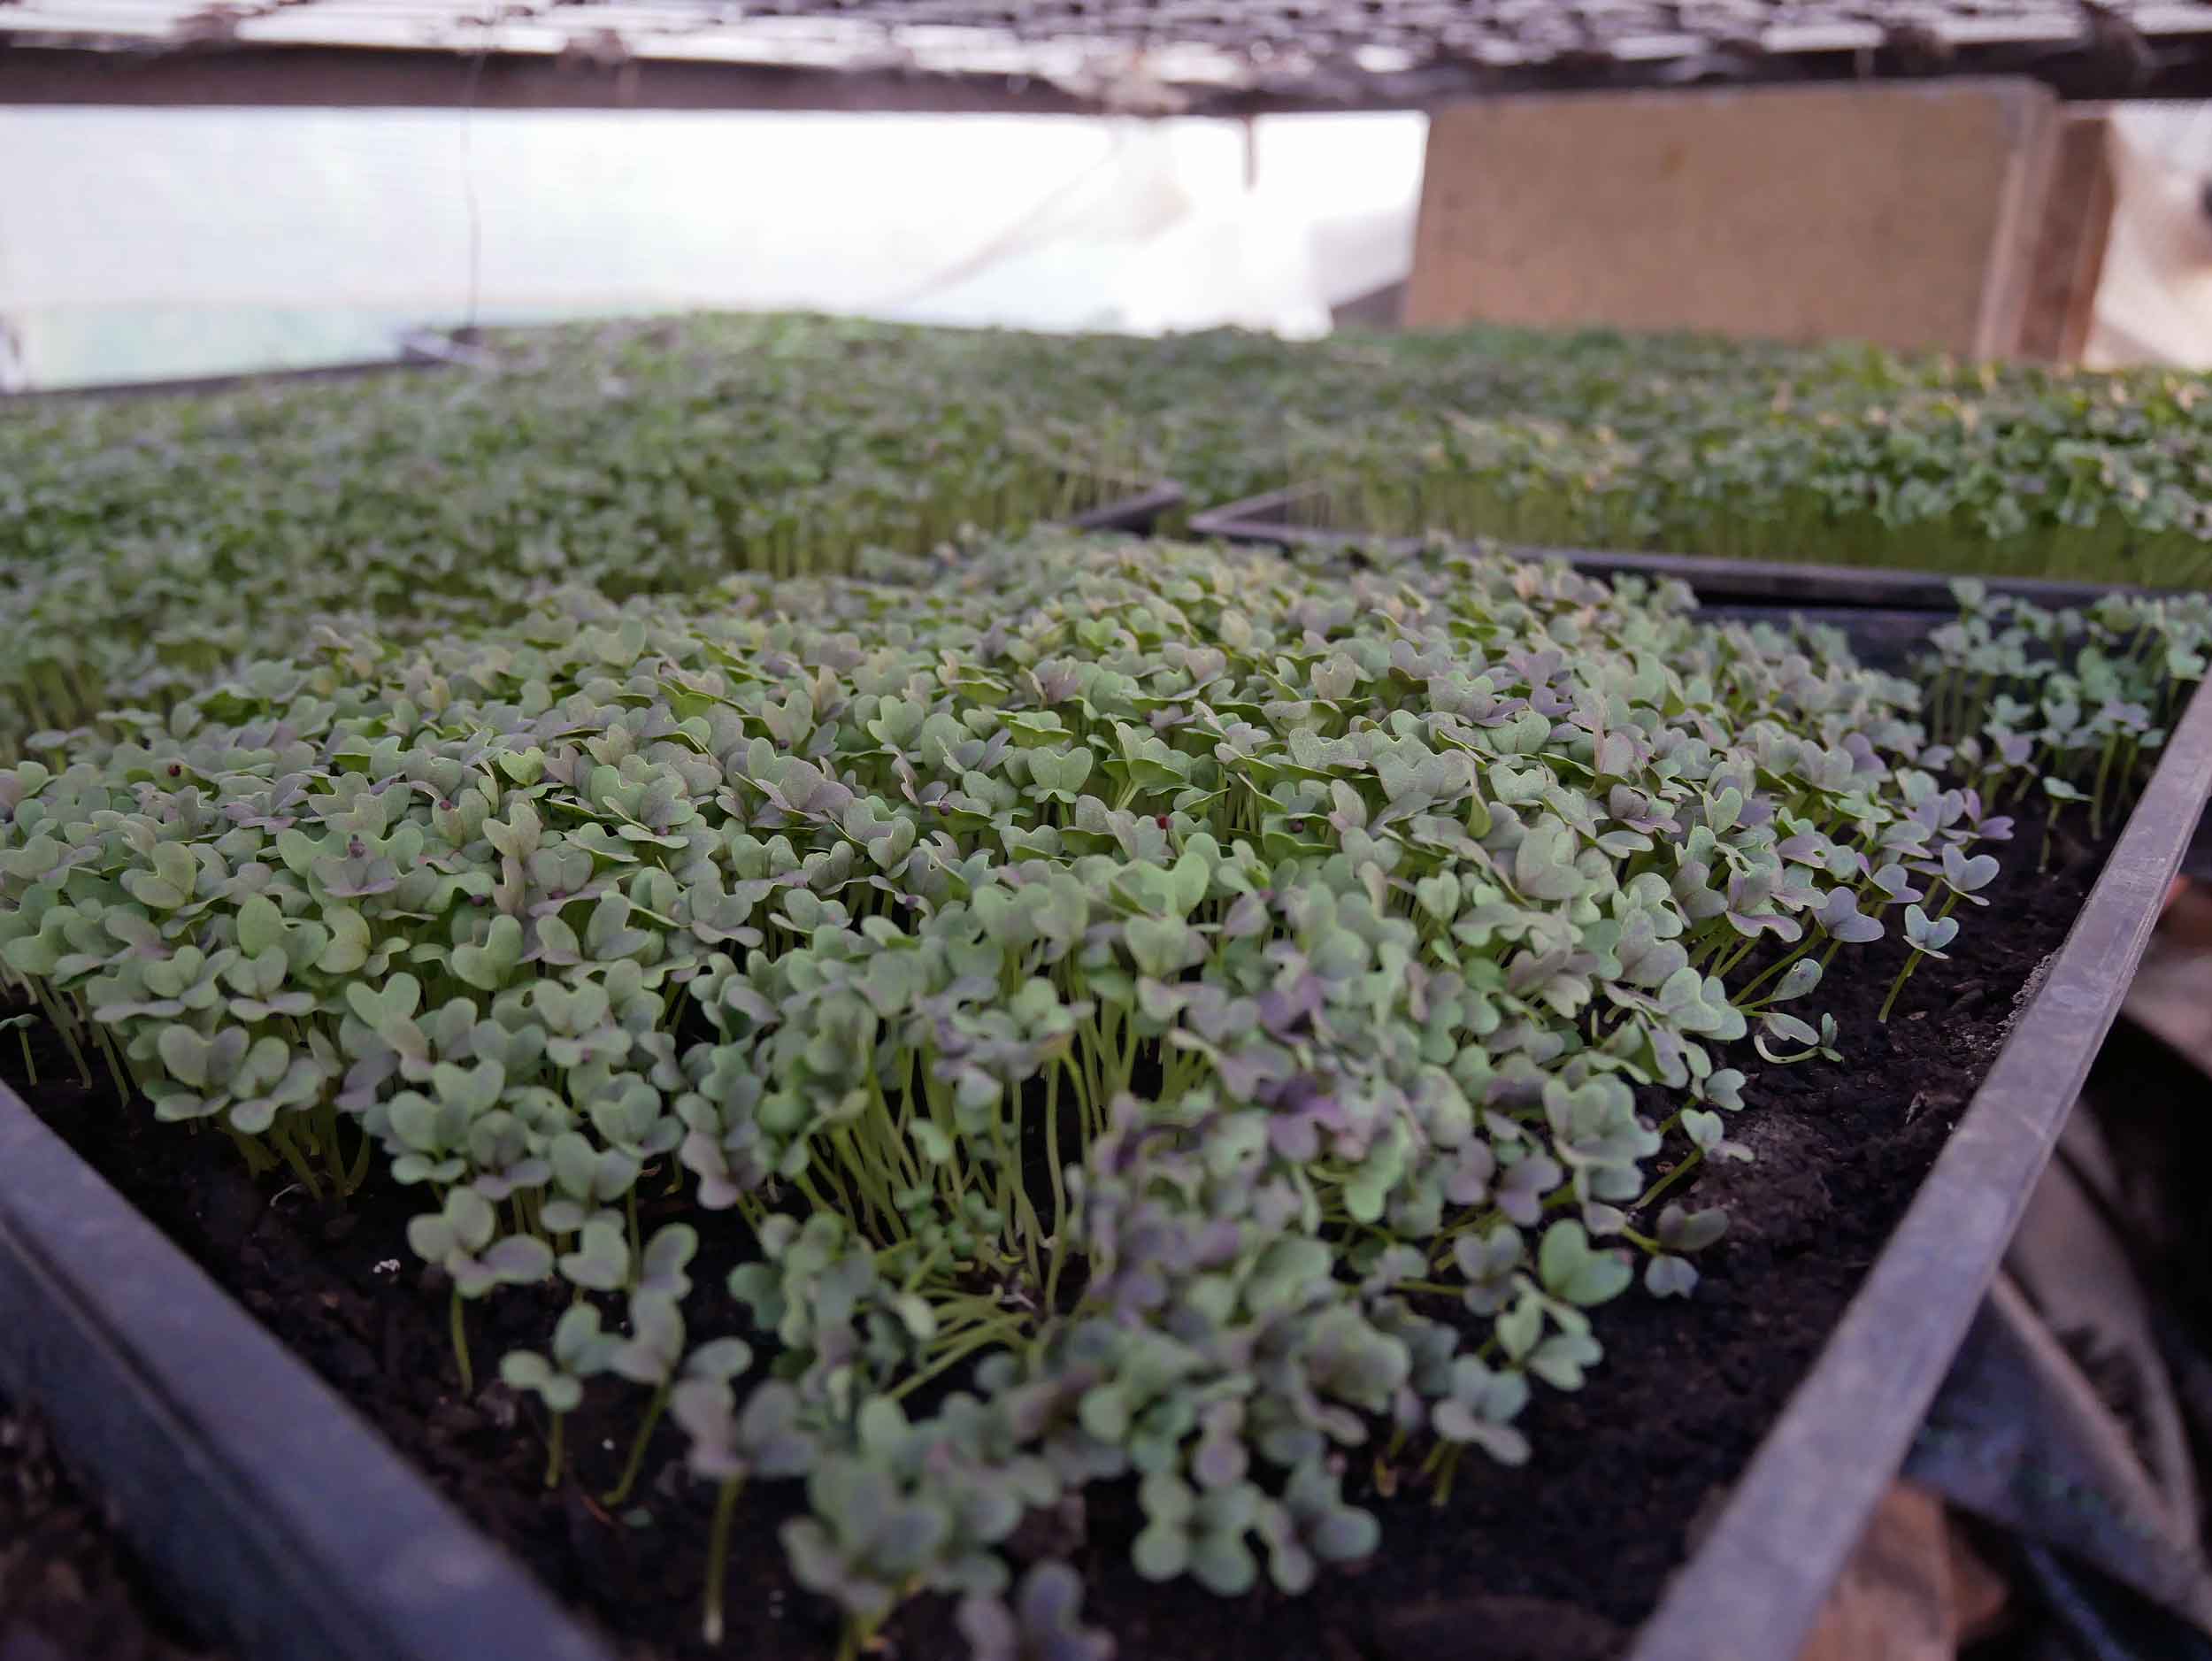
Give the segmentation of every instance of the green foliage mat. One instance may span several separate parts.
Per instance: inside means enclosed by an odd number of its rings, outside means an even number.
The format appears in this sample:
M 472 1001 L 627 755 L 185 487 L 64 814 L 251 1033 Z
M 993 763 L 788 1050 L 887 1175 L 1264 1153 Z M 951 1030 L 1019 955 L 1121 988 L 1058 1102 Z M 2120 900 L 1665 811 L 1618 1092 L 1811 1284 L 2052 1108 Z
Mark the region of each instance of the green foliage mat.
M 543 1426 L 543 1481 L 569 1479 L 568 1420 L 590 1403 L 621 1404 L 636 1452 L 601 1503 L 619 1509 L 645 1480 L 710 1489 L 701 1630 L 719 1634 L 732 1524 L 745 1493 L 781 1488 L 799 1511 L 779 1534 L 796 1583 L 839 1611 L 849 1654 L 918 1592 L 946 1595 L 976 1655 L 1102 1655 L 1064 1563 L 1016 1564 L 1024 1525 L 1127 1478 L 1143 1513 L 1127 1561 L 1143 1579 L 1292 1596 L 1383 1544 L 1379 1517 L 1344 1489 L 1355 1457 L 1426 1494 L 1574 1449 L 1530 1440 L 1531 1401 L 1585 1384 L 1618 1299 L 1688 1298 L 1726 1215 L 1678 1197 L 1693 1173 L 1748 1152 L 1730 1122 L 1759 1097 L 1746 1074 L 1843 1059 L 1828 977 L 1887 1021 L 1915 975 L 1942 976 L 2008 859 L 2045 863 L 2053 833 L 2115 825 L 2204 665 L 2212 602 L 2108 600 L 2088 614 L 2048 614 L 1965 587 L 1917 681 L 1863 669 L 1834 633 L 1700 622 L 1686 594 L 1464 552 L 1356 570 L 1243 550 L 1046 536 L 877 579 L 741 574 L 680 596 L 555 590 L 502 626 L 395 636 L 334 631 L 0 772 L 0 961 L 75 1057 L 310 1196 L 351 1193 L 375 1170 L 418 1196 L 406 1242 L 447 1289 L 453 1367 L 470 1396 L 495 1373 Z M 484 1356 L 475 1310 L 552 1289 L 567 1307 Z M 2013 804 L 2039 806 L 2036 847 L 2014 846 Z
M 886 572 L 890 556 L 936 556 L 1173 475 L 1205 506 L 1294 482 L 1313 484 L 1321 522 L 1352 529 L 2191 587 L 2208 576 L 2208 414 L 2200 377 L 2163 372 L 2101 375 L 1680 338 L 1477 330 L 1289 342 L 1227 332 L 1148 340 L 938 330 L 765 315 L 521 332 L 494 338 L 497 373 L 434 373 L 182 399 L 43 403 L 0 411 L 0 759 L 34 731 L 79 728 L 106 708 L 166 703 L 258 653 L 303 651 L 324 627 L 403 634 L 506 624 L 565 581 L 613 596 L 703 591 L 726 573 Z
M 1077 1530 L 1064 1511 L 1025 1519 L 1013 1549 L 1062 1552 L 1084 1574 L 1091 1622 L 1114 1634 L 1118 1661 L 1425 1661 L 1459 1655 L 1466 1631 L 1558 1661 L 1615 1657 L 1689 1547 L 1680 1523 L 1736 1476 L 1882 1245 L 2004 1034 L 2017 988 L 2064 934 L 2094 868 L 2094 852 L 2001 874 L 1986 923 L 1962 934 L 1945 978 L 1885 1026 L 1873 1018 L 1902 942 L 1877 945 L 1866 973 L 1823 983 L 1847 1059 L 1776 1068 L 1750 1057 L 1756 1109 L 1734 1123 L 1756 1157 L 1694 1172 L 1695 1203 L 1728 1210 L 1728 1235 L 1706 1255 L 1692 1306 L 1626 1296 L 1604 1310 L 1606 1359 L 1582 1392 L 1538 1394 L 1526 1423 L 1537 1443 L 1558 1450 L 1517 1468 L 1488 1465 L 1438 1504 L 1426 1484 L 1392 1480 L 1392 1462 L 1348 1457 L 1345 1494 L 1378 1517 L 1388 1550 L 1298 1597 L 1217 1598 L 1195 1584 L 1145 1581 L 1127 1557 L 1144 1517 L 1128 1481 L 1088 1488 Z M 349 1201 L 313 1203 L 296 1188 L 273 1207 L 218 1137 L 180 1138 L 135 1107 L 114 1103 L 104 1078 L 81 1089 L 58 1037 L 41 1043 L 36 1088 L 2 1043 L 0 1069 L 107 1177 L 341 1390 L 491 1534 L 599 1621 L 655 1653 L 803 1661 L 834 1650 L 836 1619 L 792 1580 L 775 1529 L 803 1499 L 793 1485 L 761 1484 L 741 1497 L 733 1521 L 727 1634 L 719 1650 L 699 1644 L 695 1601 L 712 1515 L 709 1489 L 677 1480 L 680 1442 L 666 1428 L 652 1457 L 672 1466 L 613 1510 L 589 1503 L 619 1480 L 635 1428 L 635 1403 L 610 1390 L 589 1391 L 569 1421 L 570 1481 L 557 1492 L 541 1488 L 544 1450 L 534 1426 L 517 1432 L 496 1390 L 474 1407 L 456 1400 L 442 1277 L 402 1260 L 411 1190 L 374 1178 Z M 559 1316 L 565 1286 L 511 1293 L 472 1311 L 472 1340 L 490 1353 L 536 1342 Z M 746 1254 L 741 1230 L 703 1230 L 687 1316 L 703 1328 L 741 1318 L 719 1298 L 731 1263 Z M 965 1654 L 945 1600 L 921 1599 L 903 1609 L 886 1634 L 899 1655 Z M 652 1173 L 640 1189 L 644 1229 L 685 1219 L 689 1196 L 668 1194 Z M 2030 847 L 2039 840 L 2032 805 L 2021 831 Z M 1448 1319 L 1479 1325 L 1436 1298 Z

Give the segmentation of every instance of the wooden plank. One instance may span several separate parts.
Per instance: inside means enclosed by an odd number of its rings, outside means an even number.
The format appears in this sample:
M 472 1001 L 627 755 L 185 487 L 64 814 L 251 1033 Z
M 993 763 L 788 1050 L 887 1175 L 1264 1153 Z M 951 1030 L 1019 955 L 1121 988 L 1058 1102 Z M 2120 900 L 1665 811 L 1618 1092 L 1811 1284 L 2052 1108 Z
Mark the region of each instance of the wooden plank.
M 2110 232 L 2116 192 L 2109 147 L 2111 137 L 2109 112 L 2101 106 L 2068 112 L 2059 127 L 2055 157 L 2017 350 L 2021 356 L 2057 364 L 2078 363 L 2087 339 Z
M 2029 308 L 2047 218 L 2047 207 L 2056 170 L 2064 112 L 2054 101 L 2044 101 L 2020 125 L 2000 188 L 1997 223 L 1987 263 L 1972 352 L 1983 359 L 2016 353 Z
M 1486 320 L 1540 327 L 1601 326 L 1648 330 L 1694 329 L 1781 341 L 1858 338 L 1895 348 L 1980 352 L 2008 349 L 2016 333 L 2032 247 L 2020 227 L 2036 225 L 2059 106 L 2047 88 L 2020 79 L 1901 85 L 1500 98 L 1444 109 L 1432 115 L 1406 314 L 1412 327 Z

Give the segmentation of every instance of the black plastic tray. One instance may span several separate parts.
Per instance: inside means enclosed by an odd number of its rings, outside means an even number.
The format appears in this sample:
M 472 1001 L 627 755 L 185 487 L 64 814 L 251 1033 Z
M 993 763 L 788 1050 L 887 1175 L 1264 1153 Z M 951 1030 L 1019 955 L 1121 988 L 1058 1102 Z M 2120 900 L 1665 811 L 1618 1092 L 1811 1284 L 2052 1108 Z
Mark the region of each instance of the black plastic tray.
M 128 1538 L 175 1601 L 249 1661 L 611 1661 L 611 1653 L 566 1615 L 526 1572 L 474 1531 L 334 1395 L 88 1166 L 11 1091 L 0 1085 L 0 1389 L 40 1411 L 70 1463 L 88 1473 Z
M 1628 1661 L 1788 1661 L 1796 1655 L 1874 1506 L 1894 1474 L 1963 1337 L 2122 1002 L 2212 790 L 2212 696 L 2200 689 L 2192 700 L 2089 896 L 1933 1167 L 1816 1361 L 1741 1474 L 1717 1519 L 1639 1634 Z
M 1629 553 L 1501 542 L 1501 550 L 1530 558 L 1557 557 L 1585 574 L 1602 576 L 1630 574 L 1685 581 L 1703 601 L 1770 603 L 1819 607 L 1864 607 L 1955 611 L 1951 576 L 1934 573 L 1730 558 L 1670 553 Z M 1234 542 L 1322 549 L 1381 549 L 1402 556 L 1425 547 L 1431 539 L 1320 529 L 1288 522 L 1285 510 L 1317 493 L 1317 487 L 1303 485 L 1266 493 L 1191 516 L 1192 533 Z M 2083 606 L 2111 593 L 2149 592 L 2125 585 L 1996 576 L 1981 579 L 1990 590 L 2054 608 Z
M 1161 519 L 1183 505 L 1187 494 L 1182 486 L 1165 481 L 1146 486 L 1129 496 L 1110 500 L 1094 508 L 1057 522 L 1077 531 L 1124 531 L 1138 534 L 1148 534 Z
M 603 1661 L 604 1653 L 538 1588 L 465 1525 L 346 1409 L 85 1166 L 12 1095 L 0 1087 L 0 1384 L 50 1415 L 65 1448 L 120 1504 L 124 1528 L 186 1600 L 251 1657 L 361 1661 Z M 1628 1661 L 1791 1661 L 1905 1452 L 1971 1319 L 2120 1004 L 2212 791 L 2212 694 L 2193 697 L 2097 882 L 1943 1151 L 1811 1368 L 1746 1467 L 1716 1522 L 1638 1635 Z M 1931 613 L 1844 608 L 1809 614 L 1844 627 L 1862 650 L 1907 648 L 1934 622 Z M 1720 614 L 1781 620 L 1800 608 L 1740 606 Z
M 1922 656 L 1932 629 L 1956 612 L 1933 612 L 1911 609 L 1724 603 L 1699 605 L 1697 616 L 1717 621 L 1765 622 L 1785 627 L 1795 621 L 1836 627 L 1844 633 L 1861 663 L 1895 673 L 1907 673 Z
M 463 366 L 480 368 L 490 366 L 488 358 L 452 336 L 438 331 L 408 330 L 397 337 L 397 356 L 226 374 L 82 385 L 0 393 L 0 413 L 70 400 L 123 400 L 150 397 L 197 396 L 254 388 L 267 388 L 373 376 L 391 373 Z

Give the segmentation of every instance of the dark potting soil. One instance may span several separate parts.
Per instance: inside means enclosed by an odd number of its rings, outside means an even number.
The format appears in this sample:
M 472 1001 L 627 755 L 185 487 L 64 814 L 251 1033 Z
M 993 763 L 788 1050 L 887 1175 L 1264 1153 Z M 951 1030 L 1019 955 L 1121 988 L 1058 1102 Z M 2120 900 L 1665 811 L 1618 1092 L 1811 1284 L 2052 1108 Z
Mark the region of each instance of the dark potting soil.
M 1384 1497 L 1371 1455 L 1348 1461 L 1344 1492 L 1380 1516 L 1384 1546 L 1371 1561 L 1329 1573 L 1310 1595 L 1217 1599 L 1188 1581 L 1156 1587 L 1134 1575 L 1126 1549 L 1141 1517 L 1126 1484 L 1089 1491 L 1084 1521 L 1034 1529 L 1036 1549 L 1066 1557 L 1087 1573 L 1086 1619 L 1115 1634 L 1122 1661 L 1444 1661 L 1479 1652 L 1488 1661 L 1597 1661 L 1622 1651 L 1813 1358 L 2002 1044 L 2020 991 L 2062 939 L 2102 857 L 2059 834 L 2047 873 L 2034 869 L 2041 822 L 2024 813 L 2007 868 L 1945 962 L 1918 970 L 1886 1026 L 1874 1017 L 1905 951 L 1893 934 L 1823 984 L 1814 1002 L 1839 1019 L 1845 1062 L 1772 1065 L 1741 1046 L 1749 1108 L 1730 1127 L 1757 1160 L 1701 1169 L 1683 1191 L 1730 1211 L 1727 1236 L 1699 1259 L 1703 1279 L 1688 1304 L 1632 1292 L 1602 1311 L 1597 1327 L 1607 1357 L 1578 1394 L 1540 1389 L 1524 1420 L 1536 1457 L 1516 1471 L 1467 1456 L 1441 1507 L 1408 1460 Z M 340 1391 L 483 1529 L 609 1633 L 626 1657 L 822 1661 L 836 1649 L 834 1615 L 790 1580 L 775 1528 L 802 1501 L 795 1484 L 766 1485 L 740 1503 L 730 1562 L 728 1634 L 718 1649 L 696 1636 L 709 1494 L 682 1476 L 677 1435 L 664 1423 L 639 1490 L 619 1508 L 601 1503 L 633 1436 L 645 1394 L 603 1381 L 567 1426 L 572 1480 L 547 1490 L 541 1418 L 495 1381 L 503 1350 L 544 1343 L 558 1296 L 510 1293 L 468 1310 L 478 1391 L 459 1390 L 442 1281 L 411 1257 L 403 1231 L 420 1196 L 374 1183 L 342 1211 L 245 1174 L 225 1139 L 161 1126 L 100 1089 L 82 1089 L 50 1039 L 35 1088 L 11 1050 L 0 1050 L 0 1069 L 89 1161 Z M 967 1654 L 943 1599 L 920 1599 L 896 1617 L 874 1652 L 887 1661 L 957 1661 Z M 710 1240 L 693 1266 L 696 1330 L 745 1331 L 720 1285 L 732 1255 Z M 644 1226 L 691 1211 L 643 1182 Z
M 58 1457 L 39 1418 L 0 1403 L 0 1661 L 211 1661 L 217 1651 L 198 1642 L 143 1574 L 92 1496 L 79 1488 Z

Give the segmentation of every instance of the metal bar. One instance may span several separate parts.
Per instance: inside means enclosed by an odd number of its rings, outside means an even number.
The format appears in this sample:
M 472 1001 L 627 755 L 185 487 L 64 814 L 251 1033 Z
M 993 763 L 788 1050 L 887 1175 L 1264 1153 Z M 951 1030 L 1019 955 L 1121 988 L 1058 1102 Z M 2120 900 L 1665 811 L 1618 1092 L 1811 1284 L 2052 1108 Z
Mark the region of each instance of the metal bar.
M 45 1127 L 19 1096 L 0 1085 L 0 1386 L 51 1422 L 58 1443 L 116 1509 L 119 1526 L 179 1602 L 254 1661 L 612 1661 L 526 1573 L 466 1524 L 353 1412 Z
M 1136 106 L 1121 104 L 1110 81 L 1075 91 L 1039 73 L 899 69 L 738 61 L 653 51 L 614 64 L 545 51 L 313 42 L 186 43 L 140 29 L 79 40 L 0 23 L 0 104 L 554 110 L 838 111 L 856 112 L 1094 114 L 1105 112 L 1217 116 L 1428 108 L 1471 97 L 1529 92 L 1605 92 L 1646 88 L 1750 86 L 1896 78 L 1858 51 L 1719 51 L 1635 60 L 1606 55 L 1497 62 L 1442 50 L 1434 40 L 1410 42 L 1413 67 L 1375 73 L 1334 63 L 1288 72 L 1250 65 L 1248 83 L 1172 82 Z M 1941 73 L 1952 77 L 2016 73 L 2043 81 L 2066 99 L 2201 99 L 2212 96 L 2212 35 L 2159 36 L 2160 59 L 2148 68 L 2115 63 L 2094 53 L 2043 45 L 1961 48 Z M 619 4 L 605 8 L 607 27 L 620 27 Z
M 2212 787 L 2212 696 L 2198 690 L 2066 940 L 1891 1240 L 1737 1484 L 1726 1507 L 1640 1632 L 1629 1661 L 1785 1661 L 1797 1654 L 1870 1512 L 1896 1470 L 1975 1313 L 2122 1001 Z
M 271 45 L 201 50 L 119 50 L 9 45 L 0 34 L 0 104 L 393 108 L 469 107 L 484 110 L 832 111 L 921 113 L 1095 113 L 1096 104 L 1041 81 L 1018 82 L 1004 77 L 908 74 L 885 71 L 841 71 L 696 60 L 635 60 L 614 65 L 565 61 L 550 54 L 470 53 L 444 49 Z

